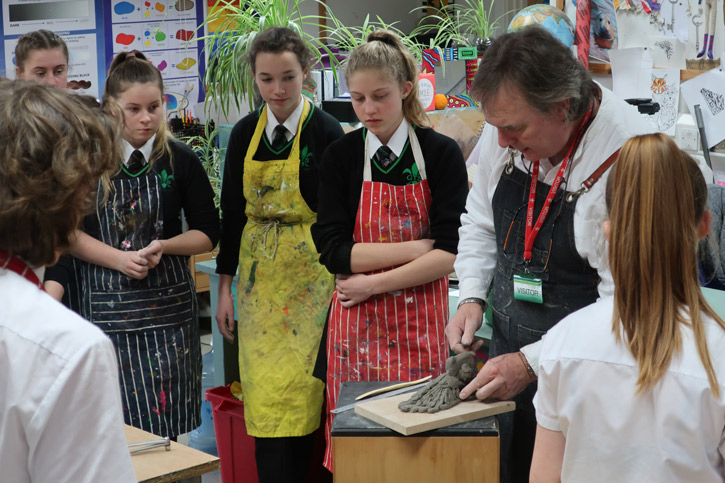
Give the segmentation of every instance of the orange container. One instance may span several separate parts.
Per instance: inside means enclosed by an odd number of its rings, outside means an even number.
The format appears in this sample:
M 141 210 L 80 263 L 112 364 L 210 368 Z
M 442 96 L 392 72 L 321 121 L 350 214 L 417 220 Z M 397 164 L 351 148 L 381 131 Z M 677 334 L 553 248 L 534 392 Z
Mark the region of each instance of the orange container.
M 246 431 L 243 402 L 233 396 L 228 385 L 210 389 L 206 391 L 206 400 L 210 402 L 213 410 L 213 419 L 218 453 L 220 460 L 222 483 L 258 483 L 255 458 L 255 445 L 254 438 L 248 435 Z

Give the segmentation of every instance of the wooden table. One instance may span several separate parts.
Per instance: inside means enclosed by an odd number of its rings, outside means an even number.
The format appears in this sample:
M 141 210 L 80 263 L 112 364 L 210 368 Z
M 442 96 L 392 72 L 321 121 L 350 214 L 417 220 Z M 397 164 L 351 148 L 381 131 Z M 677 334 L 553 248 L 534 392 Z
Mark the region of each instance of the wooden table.
M 468 481 L 497 483 L 499 479 L 499 433 L 498 422 L 495 416 L 450 426 L 412 436 L 403 436 L 381 425 L 356 414 L 353 409 L 336 415 L 332 428 L 334 483 L 393 483 L 427 481 Z M 340 391 L 338 407 L 353 402 L 356 395 L 390 384 L 377 382 L 344 382 Z
M 132 454 L 132 460 L 138 482 L 159 483 L 172 482 L 182 479 L 197 476 L 219 469 L 219 458 L 172 441 L 170 452 L 163 447 L 154 448 Z M 161 439 L 157 435 L 126 425 L 125 432 L 128 443 L 136 443 Z

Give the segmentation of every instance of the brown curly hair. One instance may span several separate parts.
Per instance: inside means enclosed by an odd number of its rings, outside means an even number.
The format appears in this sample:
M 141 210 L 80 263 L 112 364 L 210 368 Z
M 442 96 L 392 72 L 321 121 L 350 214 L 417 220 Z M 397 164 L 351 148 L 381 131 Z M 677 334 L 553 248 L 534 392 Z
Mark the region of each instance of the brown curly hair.
M 92 107 L 82 98 L 52 87 L 19 81 L 0 80 L 0 158 L 0 248 L 34 266 L 54 264 L 58 251 L 67 250 L 70 237 L 90 207 L 89 198 L 100 176 L 114 167 L 119 155 L 119 131 L 115 120 Z

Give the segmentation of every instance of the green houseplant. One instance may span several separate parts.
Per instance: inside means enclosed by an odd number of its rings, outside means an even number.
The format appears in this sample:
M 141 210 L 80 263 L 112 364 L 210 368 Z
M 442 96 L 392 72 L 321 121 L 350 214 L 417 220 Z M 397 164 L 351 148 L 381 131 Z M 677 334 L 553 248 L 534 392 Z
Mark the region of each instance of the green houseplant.
M 482 0 L 460 0 L 462 3 L 451 3 L 439 8 L 433 9 L 433 13 L 428 15 L 422 20 L 426 23 L 418 27 L 411 35 L 418 34 L 434 33 L 436 37 L 431 41 L 438 47 L 477 46 L 481 54 L 490 40 L 502 26 L 501 20 L 506 14 L 492 19 L 492 13 L 495 0 L 491 0 L 487 8 Z M 430 7 L 419 7 L 418 9 Z
M 249 48 L 259 32 L 272 27 L 287 27 L 299 33 L 303 40 L 307 42 L 311 51 L 321 57 L 320 49 L 329 53 L 326 45 L 318 38 L 304 31 L 304 27 L 319 27 L 319 15 L 302 15 L 299 5 L 305 0 L 246 0 L 240 3 L 229 0 L 217 0 L 211 13 L 198 29 L 203 29 L 212 24 L 219 24 L 215 31 L 198 38 L 206 43 L 204 48 L 209 58 L 203 81 L 208 93 L 205 102 L 205 109 L 212 107 L 219 108 L 226 116 L 232 103 L 239 109 L 244 98 L 251 102 L 255 87 L 251 67 L 248 61 Z
M 395 26 L 396 22 L 389 24 L 385 22 L 377 15 L 376 20 L 371 21 L 369 13 L 366 17 L 362 25 L 350 27 L 344 25 L 332 12 L 328 10 L 328 19 L 332 24 L 328 31 L 331 32 L 326 39 L 334 44 L 341 50 L 349 53 L 357 47 L 365 43 L 369 34 L 376 30 L 384 29 L 389 30 L 397 34 L 405 46 L 414 56 L 418 62 L 420 62 L 424 46 L 417 42 L 413 36 L 407 35 Z

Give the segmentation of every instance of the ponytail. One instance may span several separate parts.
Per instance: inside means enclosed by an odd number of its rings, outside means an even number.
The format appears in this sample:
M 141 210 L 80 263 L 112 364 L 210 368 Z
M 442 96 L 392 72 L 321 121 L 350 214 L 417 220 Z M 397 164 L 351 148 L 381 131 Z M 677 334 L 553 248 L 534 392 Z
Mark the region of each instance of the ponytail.
M 418 69 L 415 59 L 396 34 L 388 30 L 376 30 L 369 34 L 366 43 L 356 48 L 348 59 L 345 70 L 345 74 L 348 79 L 356 72 L 363 70 L 377 70 L 384 74 L 391 80 L 396 82 L 401 86 L 410 80 L 412 88 L 408 96 L 403 99 L 402 106 L 403 115 L 410 124 L 420 127 L 430 127 L 430 122 L 421 103 L 418 98 Z
M 116 113 L 123 111 L 115 108 L 111 103 L 117 102 L 119 97 L 133 84 L 143 84 L 150 83 L 156 85 L 159 89 L 163 99 L 164 91 L 163 80 L 160 72 L 147 58 L 143 53 L 137 50 L 133 50 L 129 52 L 121 52 L 114 58 L 109 68 L 103 96 L 103 107 L 107 112 Z M 172 163 L 172 153 L 169 143 L 169 134 L 164 116 L 159 126 L 154 142 L 151 156 L 148 164 L 152 166 L 154 162 L 167 156 Z

